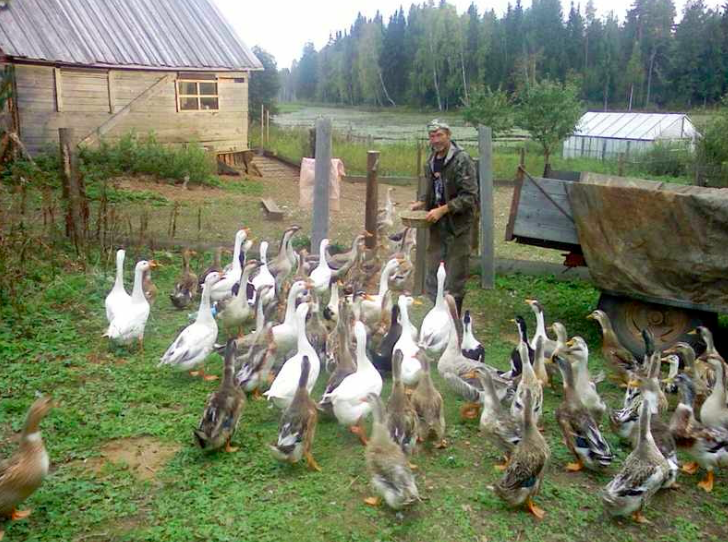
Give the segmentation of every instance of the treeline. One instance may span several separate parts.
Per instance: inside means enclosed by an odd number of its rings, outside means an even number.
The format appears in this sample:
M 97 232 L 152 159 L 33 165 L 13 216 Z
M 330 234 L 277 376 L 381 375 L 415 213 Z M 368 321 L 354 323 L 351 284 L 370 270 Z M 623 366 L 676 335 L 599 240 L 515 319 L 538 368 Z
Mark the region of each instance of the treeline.
M 281 70 L 281 98 L 353 105 L 405 105 L 446 109 L 467 105 L 472 89 L 499 88 L 512 94 L 541 79 L 569 81 L 579 86 L 582 99 L 604 109 L 629 108 L 675 108 L 714 104 L 728 89 L 728 3 L 720 10 L 709 9 L 702 0 L 690 0 L 678 24 L 674 0 L 636 0 L 622 22 L 612 13 L 598 18 L 591 0 L 582 9 L 572 3 L 568 15 L 563 13 L 560 0 L 534 0 L 527 8 L 518 0 L 499 18 L 493 10 L 480 14 L 474 3 L 462 15 L 447 1 L 429 2 L 411 6 L 406 13 L 402 7 L 386 21 L 379 13 L 371 20 L 359 15 L 349 30 L 337 32 L 319 52 L 309 42 L 291 69 Z

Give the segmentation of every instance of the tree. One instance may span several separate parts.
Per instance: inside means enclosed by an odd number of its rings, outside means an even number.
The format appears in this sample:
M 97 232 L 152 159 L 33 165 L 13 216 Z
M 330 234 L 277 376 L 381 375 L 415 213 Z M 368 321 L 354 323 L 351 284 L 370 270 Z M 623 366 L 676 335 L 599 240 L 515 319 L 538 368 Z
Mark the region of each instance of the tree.
M 296 94 L 300 99 L 309 100 L 314 100 L 317 87 L 317 53 L 314 47 L 313 43 L 309 42 L 304 45 L 303 53 L 298 65 L 296 85 Z
M 462 110 L 462 114 L 465 121 L 475 126 L 481 125 L 490 127 L 494 135 L 502 135 L 510 131 L 514 127 L 513 116 L 512 102 L 507 92 L 500 89 L 493 91 L 488 86 L 486 89 L 478 88 L 471 90 L 469 105 Z
M 544 153 L 545 171 L 550 170 L 550 156 L 557 145 L 573 133 L 582 114 L 582 104 L 579 98 L 579 89 L 572 83 L 561 83 L 547 79 L 540 82 L 533 84 L 522 94 L 520 105 L 517 109 L 516 123 L 522 128 L 528 131 L 533 139 L 541 144 Z
M 253 51 L 264 67 L 264 71 L 252 72 L 249 85 L 249 115 L 254 119 L 258 117 L 262 105 L 273 114 L 277 114 L 277 97 L 281 87 L 281 83 L 278 72 L 275 57 L 258 46 L 254 46 Z
M 636 100 L 636 89 L 638 93 L 644 80 L 644 71 L 642 65 L 639 42 L 635 42 L 633 48 L 632 53 L 626 67 L 625 76 L 625 82 L 628 92 L 628 110 L 631 111 L 633 104 Z
M 722 176 L 728 176 L 728 140 L 725 136 L 728 131 L 728 93 L 722 99 L 722 107 L 716 114 L 711 117 L 711 120 L 703 131 L 702 137 L 698 139 L 697 146 L 697 156 L 699 161 L 720 170 Z

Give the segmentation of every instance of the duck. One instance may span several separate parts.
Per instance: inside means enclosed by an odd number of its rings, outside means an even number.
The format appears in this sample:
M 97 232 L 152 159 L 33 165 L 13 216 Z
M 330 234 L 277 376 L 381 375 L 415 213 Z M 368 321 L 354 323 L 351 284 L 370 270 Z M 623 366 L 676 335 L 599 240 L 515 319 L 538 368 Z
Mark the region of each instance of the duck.
M 391 394 L 386 405 L 387 423 L 391 438 L 397 443 L 405 454 L 409 456 L 414 453 L 418 436 L 418 414 L 405 392 L 401 377 L 402 352 L 398 351 L 393 360 L 393 385 Z
M 623 441 L 631 443 L 635 435 L 638 435 L 637 430 L 639 419 L 639 411 L 642 400 L 641 393 L 639 385 L 631 381 L 626 390 L 622 408 L 614 410 L 609 413 L 609 422 L 613 432 Z
M 633 520 L 639 523 L 647 523 L 643 510 L 655 493 L 662 488 L 666 479 L 670 474 L 670 467 L 667 461 L 658 448 L 651 433 L 651 421 L 653 408 L 651 399 L 647 398 L 641 404 L 639 417 L 638 444 L 626 459 L 620 471 L 608 484 L 602 492 L 602 499 L 606 512 L 612 516 L 631 516 Z
M 338 322 L 340 301 L 339 290 L 340 284 L 335 281 L 331 283 L 330 290 L 329 300 L 323 312 L 324 325 L 330 334 L 336 327 Z
M 640 386 L 640 396 L 639 400 L 644 400 L 645 397 L 649 397 L 654 405 L 658 408 L 654 413 L 663 412 L 667 411 L 669 404 L 660 382 L 660 369 L 662 361 L 660 352 L 656 351 L 651 353 L 648 360 L 644 365 L 645 374 L 637 374 L 633 375 L 634 380 L 630 384 Z
M 268 265 L 269 272 L 275 277 L 276 289 L 280 291 L 281 286 L 292 274 L 297 264 L 297 256 L 294 250 L 292 241 L 294 236 L 301 228 L 297 225 L 292 225 L 283 232 L 281 240 L 278 254 Z
M 254 399 L 262 398 L 261 389 L 268 381 L 270 370 L 275 358 L 276 347 L 273 337 L 273 323 L 264 321 L 262 302 L 260 294 L 271 286 L 263 286 L 256 297 L 256 327 L 254 333 L 236 341 L 237 350 L 245 349 L 244 353 L 236 359 L 236 384 L 247 393 L 252 393 Z
M 329 239 L 322 239 L 320 243 L 319 252 L 319 262 L 316 268 L 312 272 L 311 270 L 310 278 L 313 284 L 313 289 L 320 295 L 325 295 L 330 286 L 332 275 L 332 271 L 328 264 L 326 252 L 329 246 Z
M 190 270 L 190 261 L 191 257 L 197 254 L 195 252 L 187 248 L 182 251 L 182 273 L 175 283 L 173 291 L 170 295 L 170 299 L 175 308 L 180 309 L 186 309 L 192 302 L 198 292 L 198 278 L 196 274 Z
M 266 296 L 263 300 L 264 307 L 269 305 L 275 299 L 275 292 L 276 280 L 268 269 L 267 256 L 268 243 L 264 240 L 260 245 L 260 265 L 258 268 L 258 273 L 252 278 L 251 283 L 254 291 L 263 286 L 270 286 L 274 288 L 267 290 Z
M 534 415 L 534 402 L 529 388 L 523 396 L 522 438 L 515 448 L 501 480 L 494 487 L 495 493 L 512 507 L 519 507 L 525 504 L 529 512 L 533 514 L 538 520 L 543 519 L 545 512 L 534 503 L 533 499 L 540 492 L 547 464 L 550 458 L 550 448 L 536 426 Z
M 396 204 L 392 199 L 391 195 L 394 190 L 392 187 L 388 187 L 386 194 L 384 206 L 378 209 L 378 215 L 377 222 L 380 224 L 386 229 L 393 228 L 396 215 L 395 208 Z
M 388 261 L 381 271 L 378 294 L 368 296 L 362 301 L 361 310 L 361 319 L 370 329 L 374 329 L 382 319 L 382 310 L 389 310 L 385 305 L 383 308 L 383 301 L 389 289 L 388 282 L 391 275 L 396 269 L 399 264 L 398 259 L 394 258 Z
M 717 427 L 728 429 L 728 408 L 726 404 L 725 363 L 720 355 L 716 354 L 709 354 L 707 358 L 708 365 L 713 368 L 715 375 L 715 382 L 712 392 L 705 401 L 700 410 L 700 419 L 703 424 L 709 427 Z
M 234 436 L 245 405 L 245 393 L 235 384 L 234 375 L 234 367 L 236 351 L 235 339 L 231 338 L 227 341 L 224 359 L 223 377 L 219 389 L 209 395 L 202 417 L 194 434 L 197 443 L 202 450 L 209 451 L 218 450 L 224 446 L 226 452 L 231 453 L 239 449 L 230 445 Z
M 678 447 L 688 453 L 695 460 L 682 466 L 682 471 L 688 474 L 695 474 L 701 466 L 707 473 L 705 478 L 698 483 L 699 487 L 707 492 L 712 492 L 714 485 L 714 469 L 721 467 L 728 467 L 728 430 L 720 427 L 707 427 L 695 419 L 693 408 L 696 392 L 692 379 L 686 374 L 682 373 L 675 376 L 675 382 L 678 388 L 679 402 L 671 418 L 669 427 Z
M 707 362 L 709 357 L 712 356 L 719 358 L 724 361 L 715 346 L 713 335 L 710 329 L 705 326 L 699 326 L 694 330 L 688 333 L 692 335 L 699 334 L 700 339 L 706 346 L 705 350 L 698 358 L 700 361 Z
M 354 333 L 356 341 L 356 371 L 345 377 L 339 385 L 329 392 L 323 395 L 322 400 L 331 400 L 334 414 L 339 423 L 345 427 L 349 427 L 350 431 L 358 436 L 362 444 L 366 444 L 367 440 L 364 425 L 364 420 L 371 410 L 371 404 L 364 400 L 369 394 L 381 394 L 383 382 L 381 376 L 366 355 L 367 332 L 363 322 L 357 321 L 354 325 Z
M 238 336 L 242 336 L 243 326 L 254 317 L 254 308 L 248 303 L 247 290 L 247 286 L 250 275 L 258 266 L 257 260 L 249 260 L 244 266 L 237 289 L 232 297 L 224 299 L 218 302 L 216 306 L 216 316 L 222 324 L 224 329 L 230 334 L 233 330 L 236 331 Z
M 680 369 L 680 357 L 676 354 L 669 354 L 664 357 L 662 361 L 668 363 L 668 375 L 661 383 L 663 392 L 667 394 L 673 394 L 677 393 L 677 386 L 674 380 Z
M 490 372 L 483 371 L 478 373 L 478 378 L 480 379 L 483 391 L 481 392 L 482 410 L 479 425 L 480 432 L 487 440 L 503 454 L 504 463 L 495 465 L 494 469 L 502 471 L 506 469 L 515 448 L 522 439 L 522 426 L 521 421 L 513 416 L 510 411 L 504 408 L 497 395 Z
M 196 320 L 181 332 L 161 357 L 158 367 L 169 365 L 178 370 L 190 371 L 190 376 L 200 376 L 205 380 L 215 380 L 219 377 L 213 375 L 205 375 L 204 370 L 196 371 L 192 369 L 203 363 L 213 350 L 218 333 L 218 326 L 212 314 L 210 304 L 211 291 L 215 284 L 221 280 L 221 275 L 216 272 L 208 274 L 203 288 L 201 301 Z
M 576 336 L 568 341 L 567 341 L 564 349 L 559 349 L 555 352 L 570 362 L 574 368 L 575 384 L 575 388 L 583 404 L 587 408 L 598 424 L 601 423 L 602 418 L 607 408 L 604 402 L 597 392 L 596 385 L 591 379 L 588 368 L 588 347 L 585 341 L 582 337 Z
M 324 390 L 323 397 L 319 402 L 317 406 L 321 411 L 333 416 L 333 406 L 331 398 L 331 393 L 349 376 L 356 372 L 357 366 L 349 346 L 350 342 L 350 329 L 348 307 L 343 303 L 341 315 L 342 319 L 340 320 L 335 333 L 338 338 L 335 344 L 330 343 L 332 349 L 328 350 L 327 344 L 327 364 L 329 359 L 334 359 L 329 379 Z
M 528 354 L 528 358 L 533 363 L 535 353 L 528 339 L 527 325 L 524 318 L 519 315 L 511 321 L 515 323 L 517 327 L 519 336 L 519 343 L 513 349 L 510 356 L 510 370 L 502 374 L 506 378 L 513 379 L 520 375 L 522 371 L 523 361 L 521 357 L 521 353 L 518 345 L 522 343 L 526 343 L 526 349 Z
M 602 347 L 602 354 L 604 358 L 614 371 L 619 382 L 625 387 L 628 382 L 632 373 L 639 372 L 641 364 L 629 350 L 621 344 L 614 330 L 610 319 L 604 311 L 600 310 L 595 310 L 587 316 L 587 319 L 596 321 L 600 324 L 603 338 Z
M 483 363 L 465 357 L 461 350 L 461 336 L 462 330 L 457 314 L 456 300 L 448 293 L 445 300 L 450 312 L 451 320 L 451 328 L 449 341 L 437 364 L 438 373 L 458 395 L 468 401 L 460 410 L 461 417 L 468 419 L 477 419 L 481 406 L 481 385 L 477 375 L 480 371 L 490 371 L 500 400 L 504 399 L 512 387 L 513 382 L 497 375 L 495 369 Z
M 365 503 L 374 506 L 379 505 L 382 498 L 391 509 L 398 510 L 404 508 L 420 500 L 419 494 L 415 479 L 406 456 L 398 444 L 393 441 L 386 426 L 384 406 L 379 395 L 375 393 L 369 393 L 364 400 L 370 405 L 373 416 L 373 421 L 371 437 L 367 442 L 365 454 L 366 464 L 370 475 L 371 485 L 378 496 L 366 498 Z
M 444 350 L 447 344 L 449 336 L 451 323 L 449 313 L 444 300 L 444 288 L 447 275 L 444 262 L 440 262 L 437 273 L 437 293 L 434 307 L 428 312 L 423 321 L 420 330 L 419 342 L 421 347 L 425 349 L 428 354 L 432 356 L 439 356 Z
M 332 269 L 332 279 L 338 281 L 344 281 L 359 260 L 361 256 L 367 235 L 365 234 L 356 235 L 353 241 L 351 250 L 337 255 L 330 259 L 329 265 Z
M 402 370 L 402 381 L 406 387 L 414 387 L 421 376 L 421 364 L 417 358 L 417 354 L 420 350 L 420 346 L 415 342 L 410 334 L 403 331 L 409 329 L 410 323 L 408 307 L 415 302 L 412 297 L 400 295 L 398 302 L 401 320 L 402 332 L 393 350 L 393 356 L 397 351 L 401 351 L 403 355 Z
M 311 290 L 310 295 L 311 311 L 306 326 L 306 333 L 309 341 L 317 353 L 320 359 L 326 359 L 326 346 L 328 335 L 326 327 L 321 316 L 319 298 L 315 290 Z
M 28 410 L 17 450 L 6 460 L 0 462 L 0 518 L 7 518 L 11 520 L 18 520 L 26 518 L 31 514 L 30 510 L 21 511 L 16 508 L 29 497 L 41 486 L 49 471 L 50 460 L 43 441 L 40 426 L 43 420 L 56 405 L 50 396 L 43 396 L 36 399 Z M 0 541 L 5 534 L 0 524 Z
M 151 273 L 151 268 L 144 272 L 143 277 L 143 289 L 144 295 L 150 305 L 153 305 L 155 300 L 158 293 L 158 289 L 152 280 Z
M 709 385 L 707 371 L 707 364 L 697 360 L 695 351 L 689 343 L 685 342 L 678 342 L 663 353 L 668 354 L 675 354 L 679 356 L 684 373 L 691 379 L 695 392 L 694 403 L 693 407 L 695 412 L 700 412 L 700 409 L 711 392 L 711 386 Z
M 377 347 L 373 349 L 371 354 L 374 365 L 381 373 L 391 372 L 392 368 L 392 358 L 394 349 L 402 334 L 402 326 L 400 322 L 400 308 L 398 304 L 393 304 L 391 309 L 390 324 L 389 328 Z
M 470 311 L 466 310 L 463 317 L 463 338 L 461 348 L 462 354 L 468 358 L 477 361 L 483 361 L 485 352 L 483 346 L 475 337 L 473 333 L 473 323 Z
M 245 242 L 247 238 L 249 229 L 244 228 L 236 231 L 232 264 L 231 269 L 224 271 L 219 280 L 215 283 L 210 292 L 210 298 L 212 302 L 217 302 L 233 295 L 233 287 L 239 283 L 242 272 L 241 254 L 242 246 Z
M 328 334 L 326 341 L 326 358 L 325 365 L 326 371 L 330 374 L 336 370 L 341 360 L 341 357 L 346 354 L 347 359 L 354 360 L 351 354 L 350 327 L 350 313 L 351 307 L 346 297 L 339 299 L 339 304 L 337 322 L 333 331 Z
M 308 355 L 303 355 L 301 362 L 301 369 L 294 397 L 282 414 L 279 424 L 277 443 L 268 446 L 277 460 L 294 464 L 305 458 L 309 468 L 318 472 L 322 470 L 312 455 L 312 449 L 318 418 L 318 412 L 315 403 L 310 395 L 308 383 L 311 370 L 311 362 Z
M 536 341 L 540 336 L 543 340 L 544 354 L 548 359 L 552 356 L 557 346 L 557 342 L 549 338 L 546 330 L 544 310 L 541 304 L 536 299 L 526 299 L 525 301 L 531 308 L 536 318 L 536 329 L 533 337 L 530 342 L 531 346 L 535 349 Z
M 293 283 L 289 289 L 287 299 L 285 316 L 283 322 L 272 327 L 273 341 L 276 347 L 276 356 L 284 361 L 297 345 L 298 329 L 296 313 L 296 301 L 299 295 L 302 295 L 307 289 L 310 283 L 300 280 Z
M 301 372 L 301 364 L 304 356 L 308 356 L 311 366 L 310 372 L 307 383 L 307 388 L 310 395 L 317 381 L 320 369 L 320 360 L 316 352 L 307 339 L 305 331 L 306 318 L 310 308 L 310 304 L 305 302 L 300 304 L 296 310 L 297 351 L 294 356 L 286 360 L 269 388 L 264 394 L 267 399 L 272 401 L 275 406 L 281 409 L 287 408 L 292 402 L 296 392 Z
M 114 317 L 103 336 L 118 344 L 127 345 L 137 341 L 142 352 L 144 333 L 150 310 L 150 306 L 143 292 L 143 273 L 157 265 L 154 261 L 141 260 L 136 264 L 134 284 L 130 302 L 124 306 L 118 306 L 114 308 Z
M 125 290 L 123 278 L 123 269 L 125 257 L 125 250 L 119 249 L 116 253 L 116 275 L 114 284 L 111 290 L 105 299 L 105 305 L 107 321 L 110 325 L 116 314 L 120 313 L 131 304 L 131 297 Z
M 412 404 L 418 416 L 418 440 L 422 442 L 426 441 L 433 437 L 436 441 L 435 448 L 444 448 L 448 445 L 445 438 L 446 424 L 444 413 L 444 404 L 442 396 L 435 386 L 431 376 L 430 363 L 428 357 L 420 351 L 417 356 L 422 368 L 422 374 L 411 397 Z
M 564 392 L 563 401 L 556 410 L 555 416 L 563 435 L 566 445 L 577 461 L 566 465 L 567 471 L 576 472 L 585 468 L 595 471 L 600 471 L 606 468 L 612 463 L 613 455 L 607 442 L 602 435 L 597 424 L 589 411 L 585 408 L 576 392 L 573 368 L 569 362 L 557 356 L 556 361 L 562 375 Z
M 521 377 L 516 389 L 510 409 L 512 415 L 518 419 L 522 418 L 525 406 L 524 397 L 528 393 L 531 398 L 531 406 L 534 423 L 538 424 L 542 413 L 543 405 L 543 388 L 528 358 L 528 352 L 527 343 L 522 341 L 518 346 L 520 356 L 523 361 Z M 540 336 L 536 341 L 542 345 L 538 348 L 543 348 L 542 344 L 543 340 Z
M 207 275 L 213 272 L 216 272 L 222 275 L 223 271 L 222 260 L 222 256 L 224 252 L 230 253 L 228 248 L 227 251 L 224 247 L 220 246 L 215 249 L 213 256 L 213 260 L 212 264 L 199 274 L 198 279 L 198 291 L 201 291 L 205 281 Z
M 545 346 L 545 341 L 542 336 L 539 335 L 536 339 L 534 346 L 534 360 L 532 365 L 534 373 L 543 388 L 551 387 L 549 374 L 546 367 Z M 552 353 L 550 357 L 553 355 L 553 350 Z

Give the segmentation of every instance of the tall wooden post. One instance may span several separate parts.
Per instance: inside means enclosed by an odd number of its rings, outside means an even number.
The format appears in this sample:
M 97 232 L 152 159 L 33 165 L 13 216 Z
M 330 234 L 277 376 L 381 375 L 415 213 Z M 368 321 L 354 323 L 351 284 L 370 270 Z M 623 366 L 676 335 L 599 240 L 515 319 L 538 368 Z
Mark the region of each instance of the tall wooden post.
M 329 215 L 329 188 L 332 152 L 332 124 L 330 118 L 319 118 L 316 122 L 315 174 L 313 221 L 312 228 L 311 250 L 313 254 L 318 254 L 320 242 L 328 237 Z
M 480 126 L 478 130 L 479 136 L 479 155 L 480 204 L 481 251 L 481 287 L 485 289 L 493 289 L 495 285 L 495 261 L 494 238 L 494 220 L 492 156 L 492 128 Z
M 368 151 L 367 156 L 367 176 L 366 199 L 365 222 L 365 228 L 372 236 L 367 237 L 365 243 L 367 248 L 372 249 L 377 246 L 377 228 L 378 206 L 378 169 L 380 152 L 376 151 Z
M 425 291 L 425 283 L 427 271 L 426 264 L 426 254 L 429 237 L 429 228 L 418 228 L 416 234 L 416 247 L 415 270 L 413 290 L 414 295 L 422 295 Z M 427 179 L 423 174 L 422 159 L 422 147 L 418 140 L 417 168 L 418 188 L 417 195 L 418 199 L 426 193 L 427 189 L 426 185 Z
M 316 154 L 316 134 L 317 130 L 315 126 L 309 130 L 309 142 L 308 157 L 315 158 Z
M 73 142 L 73 128 L 59 128 L 60 151 L 63 179 L 63 193 L 66 198 L 67 212 L 67 233 L 71 238 L 78 253 L 83 244 L 83 216 L 81 196 L 81 191 L 79 185 L 79 174 L 78 159 Z
M 266 110 L 266 142 L 270 147 L 270 110 Z
M 261 131 L 261 149 L 265 149 L 265 113 L 264 106 L 262 103 L 261 105 L 260 129 Z
M 618 176 L 623 178 L 624 174 L 624 153 L 620 152 L 618 156 Z

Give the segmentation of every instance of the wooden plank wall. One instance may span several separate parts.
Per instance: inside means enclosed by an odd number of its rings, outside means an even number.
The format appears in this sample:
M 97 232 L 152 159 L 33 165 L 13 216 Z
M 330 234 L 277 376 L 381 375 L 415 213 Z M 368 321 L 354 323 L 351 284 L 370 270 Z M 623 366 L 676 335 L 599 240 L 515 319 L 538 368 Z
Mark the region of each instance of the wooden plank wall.
M 36 153 L 47 147 L 56 147 L 58 143 L 58 127 L 73 127 L 76 137 L 80 140 L 143 92 L 169 72 L 86 69 L 60 69 L 61 85 L 57 86 L 53 67 L 25 65 L 16 65 L 19 112 L 23 139 L 30 151 Z M 132 106 L 131 112 L 106 135 L 106 139 L 117 139 L 131 131 L 143 136 L 153 130 L 159 141 L 174 144 L 197 142 L 218 152 L 233 152 L 248 149 L 248 74 L 220 74 L 218 81 L 220 111 L 211 112 L 177 112 L 175 82 L 172 77 L 161 91 L 148 100 Z M 56 88 L 61 88 L 61 112 L 57 111 L 58 101 Z
M 555 179 L 533 178 L 538 184 L 568 215 L 561 212 L 527 176 L 523 181 L 513 232 L 515 236 L 548 241 L 578 245 L 579 243 L 575 225 L 571 216 L 571 206 L 568 194 L 568 186 L 573 182 Z

